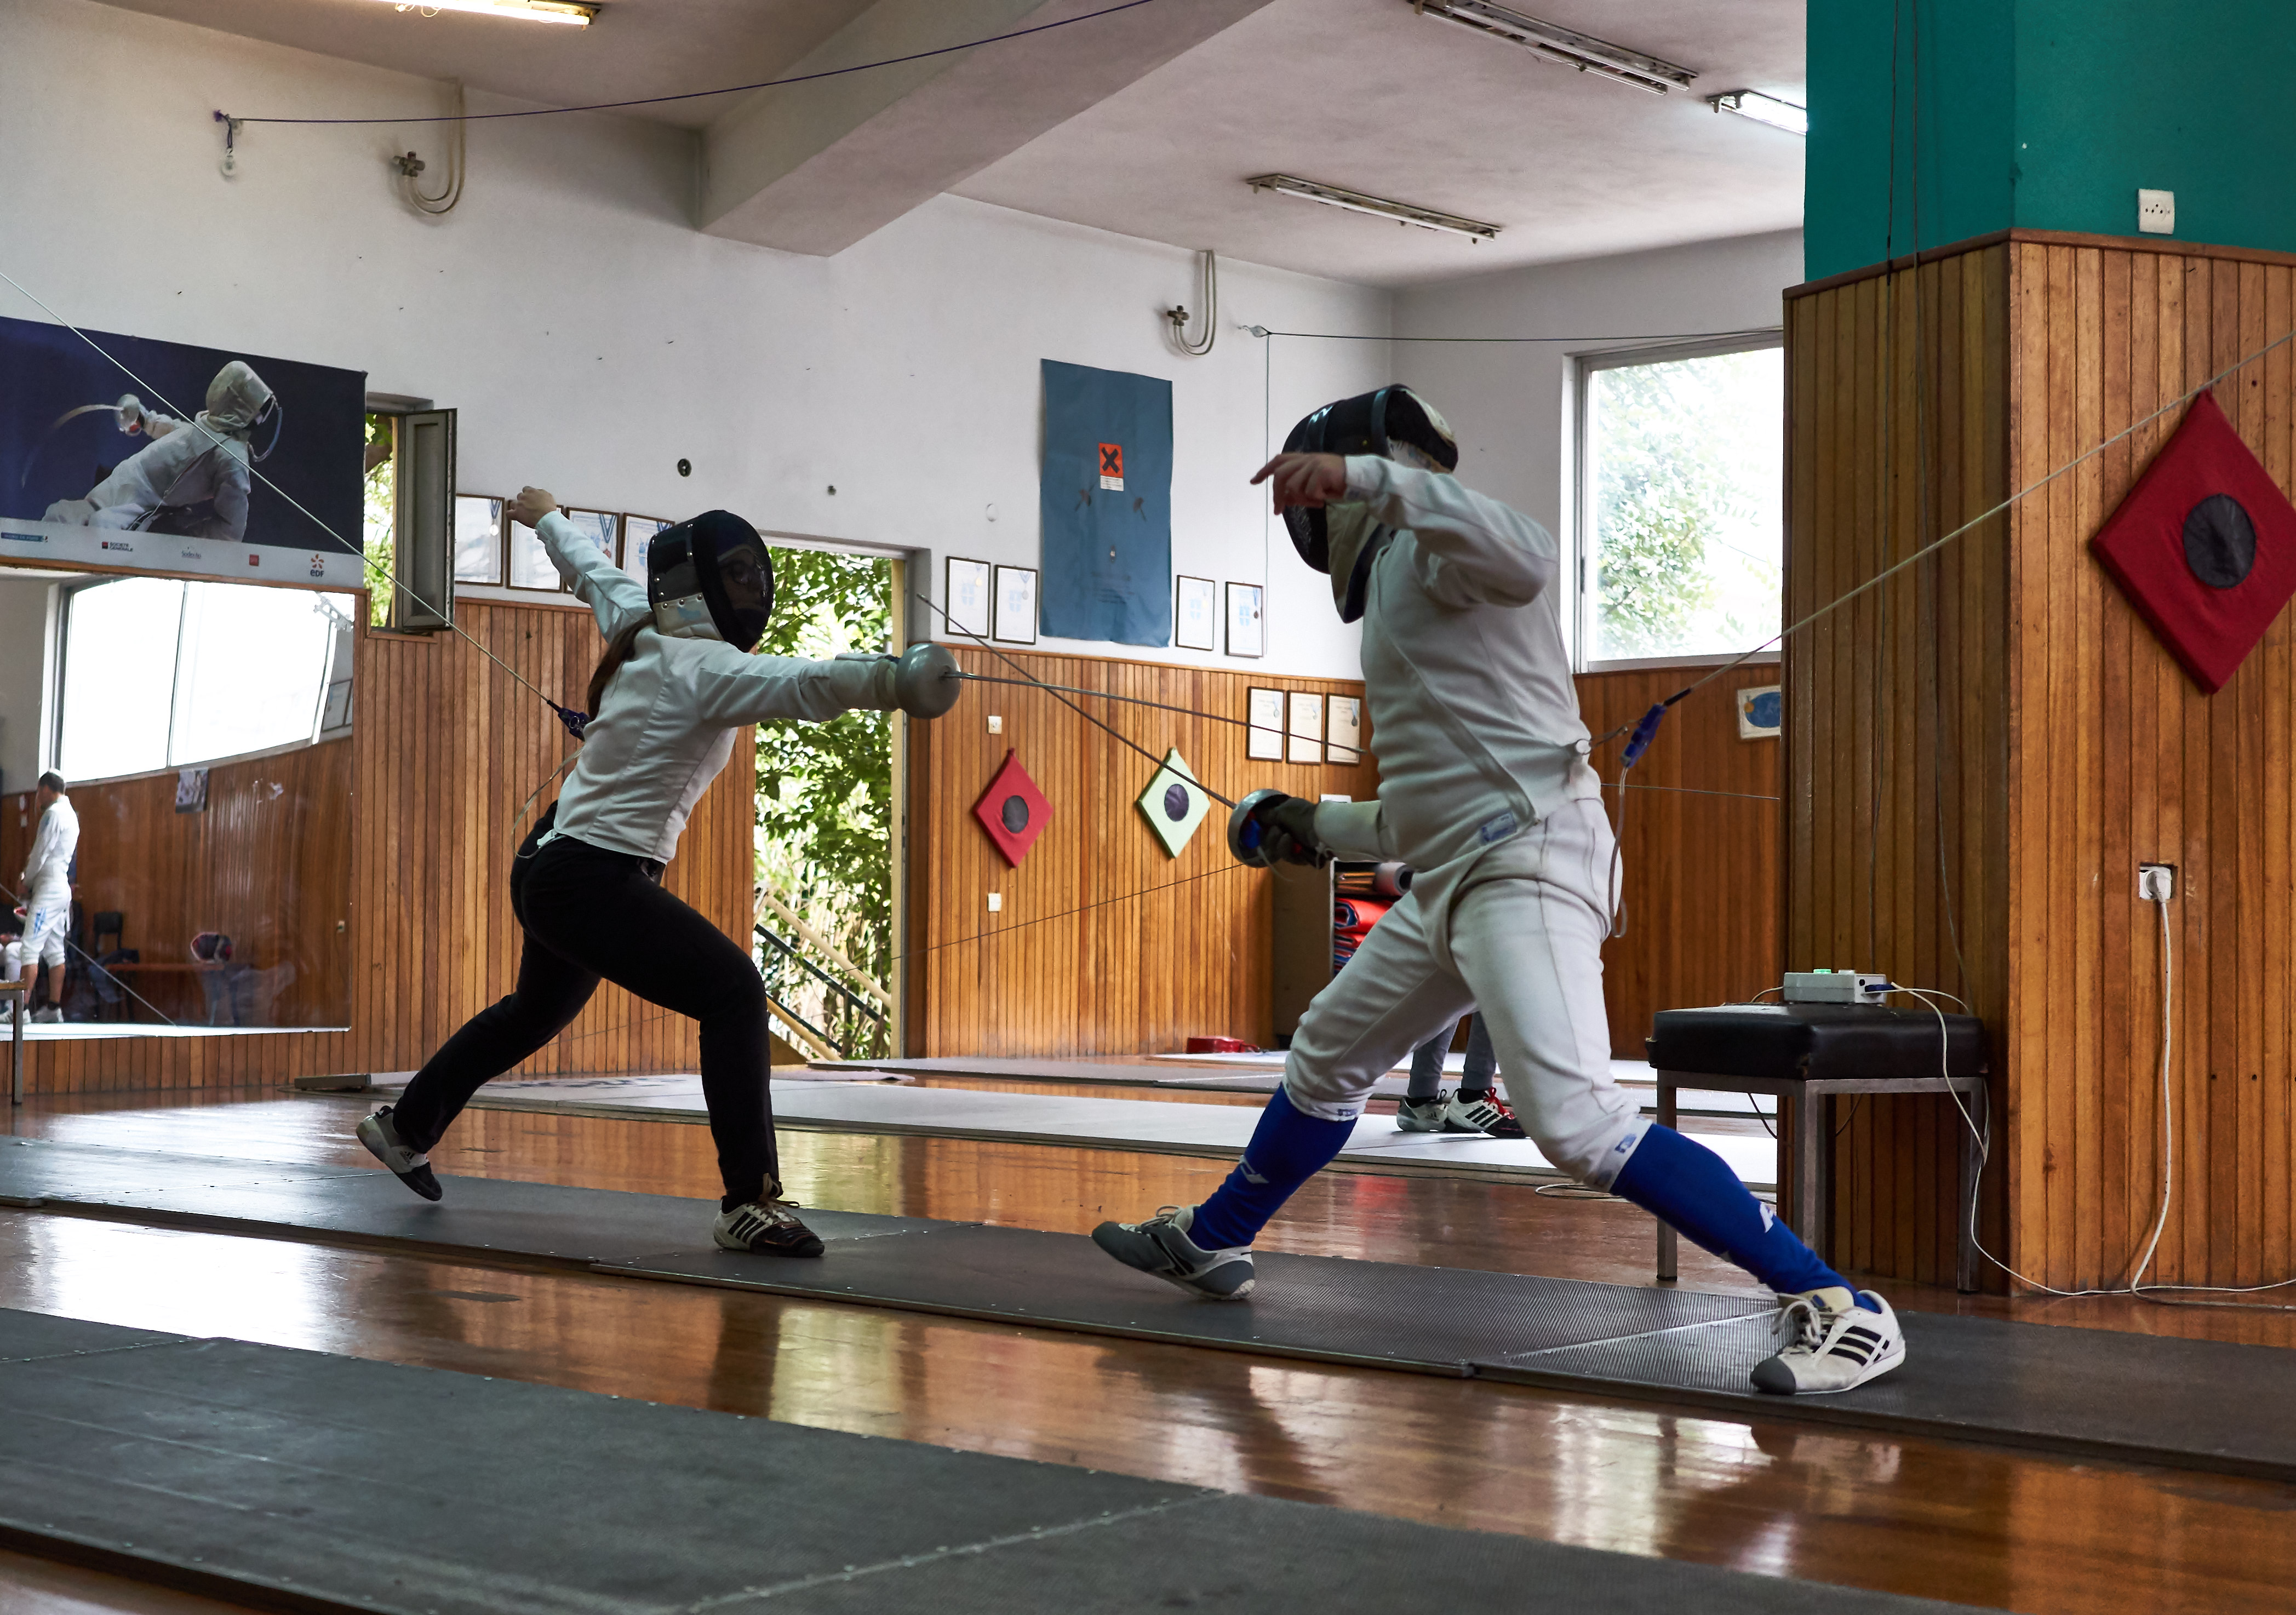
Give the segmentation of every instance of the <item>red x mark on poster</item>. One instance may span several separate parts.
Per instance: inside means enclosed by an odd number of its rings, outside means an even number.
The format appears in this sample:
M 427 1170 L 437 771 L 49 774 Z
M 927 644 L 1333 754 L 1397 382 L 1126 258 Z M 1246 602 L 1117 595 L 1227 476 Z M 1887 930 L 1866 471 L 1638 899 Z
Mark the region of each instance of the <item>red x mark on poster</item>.
M 1119 444 L 1102 443 L 1098 445 L 1101 463 L 1100 474 L 1104 477 L 1123 478 L 1123 450 Z

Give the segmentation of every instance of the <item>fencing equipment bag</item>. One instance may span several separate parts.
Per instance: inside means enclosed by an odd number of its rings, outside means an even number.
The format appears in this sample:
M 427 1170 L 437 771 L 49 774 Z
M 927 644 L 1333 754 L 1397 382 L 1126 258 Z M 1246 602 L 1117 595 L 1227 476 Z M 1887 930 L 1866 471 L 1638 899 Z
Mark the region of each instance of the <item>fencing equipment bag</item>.
M 1300 421 L 1287 438 L 1283 452 L 1379 456 L 1446 472 L 1455 471 L 1459 455 L 1455 437 L 1441 415 L 1404 385 L 1396 384 L 1325 406 Z M 1320 508 L 1291 507 L 1283 512 L 1288 531 L 1303 562 L 1332 578 L 1335 603 L 1344 622 L 1362 618 L 1370 565 L 1392 537 L 1392 530 L 1373 521 L 1360 504 L 1337 503 Z
M 754 528 L 741 517 L 715 509 L 660 531 L 649 549 L 647 591 L 658 630 L 668 636 L 718 638 L 747 652 L 755 650 L 771 618 L 775 587 L 769 550 Z

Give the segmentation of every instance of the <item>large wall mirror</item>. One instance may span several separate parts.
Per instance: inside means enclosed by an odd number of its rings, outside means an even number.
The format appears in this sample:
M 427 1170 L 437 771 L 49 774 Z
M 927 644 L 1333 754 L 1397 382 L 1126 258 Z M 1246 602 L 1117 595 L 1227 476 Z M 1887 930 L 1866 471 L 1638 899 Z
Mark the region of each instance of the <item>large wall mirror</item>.
M 0 876 L 12 898 L 0 907 L 7 972 L 29 971 L 35 983 L 29 1037 L 107 1037 L 347 1027 L 349 1011 L 350 791 L 355 595 L 313 589 L 0 567 Z M 77 842 L 62 876 L 53 857 L 67 825 L 53 821 L 36 893 L 23 877 L 57 808 L 77 819 Z M 44 912 L 62 914 L 64 963 L 59 979 Z M 64 782 L 61 799 L 38 783 L 51 772 Z

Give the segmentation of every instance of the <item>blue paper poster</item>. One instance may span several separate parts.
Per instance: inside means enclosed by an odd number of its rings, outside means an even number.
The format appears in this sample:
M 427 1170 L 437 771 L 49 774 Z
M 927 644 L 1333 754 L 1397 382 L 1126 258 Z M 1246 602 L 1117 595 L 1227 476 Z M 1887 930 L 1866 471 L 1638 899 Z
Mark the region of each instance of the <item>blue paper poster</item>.
M 1168 380 L 1044 360 L 1045 449 L 1040 490 L 1042 562 L 1040 628 L 1048 636 L 1160 646 L 1171 638 L 1170 484 L 1172 460 L 1172 404 Z

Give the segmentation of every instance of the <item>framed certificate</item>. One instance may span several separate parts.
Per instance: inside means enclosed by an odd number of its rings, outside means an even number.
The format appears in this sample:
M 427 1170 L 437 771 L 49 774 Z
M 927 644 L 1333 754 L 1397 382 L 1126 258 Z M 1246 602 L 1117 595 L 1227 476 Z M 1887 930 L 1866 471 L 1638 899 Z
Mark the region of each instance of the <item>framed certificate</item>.
M 1318 693 L 1301 692 L 1288 693 L 1287 761 L 1295 764 L 1319 764 L 1324 761 L 1324 698 Z
M 1034 644 L 1037 638 L 1037 592 L 1038 574 L 1037 570 L 998 565 L 994 568 L 994 638 L 1004 643 Z
M 1217 585 L 1211 580 L 1184 576 L 1177 577 L 1174 622 L 1175 647 L 1210 652 L 1217 649 L 1218 596 Z
M 626 513 L 622 519 L 622 544 L 619 563 L 621 569 L 642 583 L 646 581 L 649 553 L 652 543 L 660 533 L 674 524 L 666 520 Z
M 1332 695 L 1326 701 L 1326 761 L 1332 765 L 1351 766 L 1361 762 L 1361 698 Z
M 500 586 L 504 575 L 504 500 L 492 496 L 457 495 L 454 502 L 454 575 L 455 582 Z
M 949 556 L 946 561 L 944 605 L 946 615 L 945 629 L 951 635 L 961 635 L 985 640 L 990 636 L 991 566 L 988 562 Z
M 1285 717 L 1284 692 L 1275 689 L 1251 688 L 1248 690 L 1247 732 L 1247 757 L 1251 759 L 1281 760 L 1283 754 L 1283 734 Z
M 1231 582 L 1226 584 L 1226 655 L 1259 658 L 1265 654 L 1265 630 L 1263 611 L 1264 592 L 1260 586 Z

